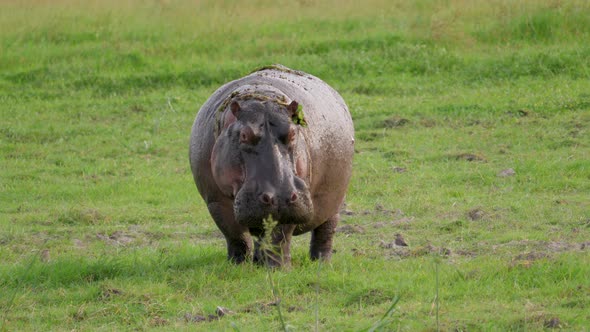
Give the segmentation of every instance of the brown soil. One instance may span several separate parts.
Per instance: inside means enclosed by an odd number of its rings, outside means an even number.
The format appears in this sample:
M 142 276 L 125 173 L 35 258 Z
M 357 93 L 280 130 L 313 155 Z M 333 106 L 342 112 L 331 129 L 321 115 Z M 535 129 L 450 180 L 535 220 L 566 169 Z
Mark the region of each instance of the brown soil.
M 470 153 L 462 153 L 460 154 L 454 155 L 454 158 L 458 160 L 463 160 L 471 162 L 487 162 L 487 160 L 484 156 L 476 154 Z
M 405 126 L 409 121 L 408 119 L 402 118 L 398 116 L 393 116 L 383 121 L 383 126 L 386 128 L 393 128 Z

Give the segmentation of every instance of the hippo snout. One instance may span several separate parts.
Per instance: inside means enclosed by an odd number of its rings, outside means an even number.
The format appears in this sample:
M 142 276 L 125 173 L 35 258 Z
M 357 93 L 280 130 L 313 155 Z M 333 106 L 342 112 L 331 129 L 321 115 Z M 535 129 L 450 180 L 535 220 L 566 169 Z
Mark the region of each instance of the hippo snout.
M 282 199 L 287 205 L 287 206 L 295 203 L 299 197 L 296 191 L 291 192 L 291 194 L 284 197 L 277 197 L 274 192 L 270 191 L 264 191 L 266 192 L 262 192 L 259 196 L 259 200 L 263 203 L 261 204 L 269 206 L 277 206 Z
M 261 190 L 254 190 L 243 187 L 238 193 L 234 201 L 234 211 L 236 219 L 242 225 L 255 228 L 262 227 L 263 221 L 270 216 L 280 224 L 300 224 L 309 222 L 313 214 L 313 210 L 311 198 L 308 191 L 296 189 L 284 190 L 280 192 L 271 189 Z

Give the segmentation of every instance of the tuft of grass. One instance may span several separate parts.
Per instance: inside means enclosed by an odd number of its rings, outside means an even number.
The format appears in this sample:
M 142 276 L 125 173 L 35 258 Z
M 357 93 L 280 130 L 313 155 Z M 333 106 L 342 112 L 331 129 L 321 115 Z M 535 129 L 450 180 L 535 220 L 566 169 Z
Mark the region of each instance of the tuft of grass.
M 392 300 L 392 303 L 383 316 L 377 321 L 368 329 L 365 331 L 371 332 L 378 331 L 386 328 L 390 325 L 391 325 L 393 321 L 392 316 L 395 313 L 396 307 L 400 299 L 399 295 Z
M 288 328 L 284 319 L 281 308 L 281 299 L 277 287 L 273 278 L 273 267 L 275 262 L 270 261 L 276 259 L 282 260 L 281 257 L 282 253 L 277 251 L 276 247 L 272 242 L 272 235 L 273 231 L 278 224 L 278 222 L 273 220 L 270 215 L 263 223 L 264 229 L 264 237 L 260 241 L 260 250 L 263 256 L 263 262 L 266 266 L 267 276 L 272 293 L 274 305 L 276 309 L 278 320 L 283 331 L 287 332 Z

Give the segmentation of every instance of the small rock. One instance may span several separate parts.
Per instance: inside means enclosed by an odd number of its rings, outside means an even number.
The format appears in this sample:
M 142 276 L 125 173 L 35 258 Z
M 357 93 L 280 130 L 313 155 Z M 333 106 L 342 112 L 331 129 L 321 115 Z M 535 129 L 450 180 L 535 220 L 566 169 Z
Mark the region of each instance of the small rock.
M 400 167 L 396 166 L 392 168 L 393 172 L 396 173 L 404 173 L 408 170 L 406 168 L 402 167 Z
M 41 257 L 41 261 L 45 263 L 48 263 L 50 260 L 50 253 L 48 249 L 43 249 L 45 250 L 42 250 L 40 255 Z
M 356 213 L 350 210 L 344 209 L 346 210 L 342 210 L 341 213 L 348 216 L 352 216 L 356 214 Z
M 497 175 L 499 177 L 508 177 L 516 175 L 516 173 L 514 169 L 510 168 L 500 171 Z
M 276 306 L 280 304 L 282 299 L 278 298 L 274 301 L 268 302 L 263 305 L 266 306 Z
M 395 242 L 394 240 L 395 245 L 400 246 L 408 246 L 407 242 L 406 242 L 401 234 L 397 233 L 396 235 L 395 233 Z
M 114 296 L 122 295 L 123 293 L 124 292 L 120 290 L 115 288 L 106 288 L 105 290 L 104 288 L 101 294 L 101 299 L 105 300 L 109 299 Z
M 218 320 L 221 316 L 210 314 L 206 316 L 198 315 L 188 313 L 184 315 L 185 320 L 188 322 L 198 323 L 201 322 L 209 322 L 214 320 Z
M 156 316 L 150 320 L 150 325 L 154 326 L 158 326 L 158 327 L 167 325 L 169 324 L 168 320 L 165 319 L 158 316 Z
M 353 248 L 351 250 L 353 254 L 353 256 L 364 256 L 366 254 L 364 250 L 363 249 Z
M 455 156 L 456 159 L 459 160 L 464 160 L 472 162 L 474 161 L 485 162 L 487 161 L 485 157 L 478 155 L 470 153 L 463 153 Z
M 146 113 L 146 111 L 142 106 L 135 104 L 130 107 L 130 111 L 134 113 Z
M 557 328 L 561 328 L 561 323 L 559 318 L 557 317 L 552 317 L 544 322 L 544 327 L 546 328 L 550 328 L 554 329 Z
M 206 317 L 201 315 L 199 315 L 187 313 L 184 316 L 185 321 L 190 322 L 194 322 L 192 323 L 199 322 L 203 322 L 208 321 L 210 320 Z
M 482 209 L 478 208 L 476 208 L 468 212 L 468 216 L 470 220 L 475 221 L 482 219 L 484 217 L 485 213 Z
M 305 310 L 301 307 L 297 306 L 290 306 L 287 308 L 287 312 L 292 312 L 301 311 Z
M 525 109 L 521 109 L 517 111 L 517 114 L 522 117 L 524 117 L 528 116 L 532 114 L 532 111 Z
M 451 249 L 443 247 L 441 249 L 440 247 L 439 254 L 440 254 L 444 256 L 450 256 L 452 253 Z
M 531 115 L 534 113 L 530 110 L 526 109 L 519 109 L 515 111 L 513 110 L 507 110 L 506 113 L 507 115 L 517 117 L 526 117 Z
M 216 314 L 218 317 L 222 317 L 228 315 L 234 314 L 234 312 L 226 308 L 219 306 L 216 309 Z

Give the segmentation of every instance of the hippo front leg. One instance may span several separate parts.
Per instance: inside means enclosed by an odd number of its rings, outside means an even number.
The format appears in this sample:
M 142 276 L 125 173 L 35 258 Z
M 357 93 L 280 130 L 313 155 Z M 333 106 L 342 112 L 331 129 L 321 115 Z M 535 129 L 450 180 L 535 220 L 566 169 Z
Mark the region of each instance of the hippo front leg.
M 252 247 L 252 241 L 248 229 L 238 223 L 235 219 L 233 211 L 232 203 L 210 202 L 207 206 L 212 217 L 226 239 L 228 255 L 228 260 L 235 263 L 241 263 L 247 259 L 251 255 Z
M 255 246 L 254 261 L 270 267 L 289 266 L 291 261 L 290 248 L 290 242 L 296 225 L 286 224 L 281 225 L 277 225 L 273 230 L 269 239 L 264 238 L 266 237 L 263 230 L 251 230 L 251 233 L 259 238 L 255 242 Z M 270 243 L 264 243 L 270 241 Z
M 329 261 L 331 257 L 332 253 L 332 243 L 335 230 L 339 220 L 339 214 L 337 214 L 326 220 L 326 222 L 316 228 L 312 231 L 310 247 L 310 256 L 312 260 L 316 260 L 321 258 L 322 260 Z

